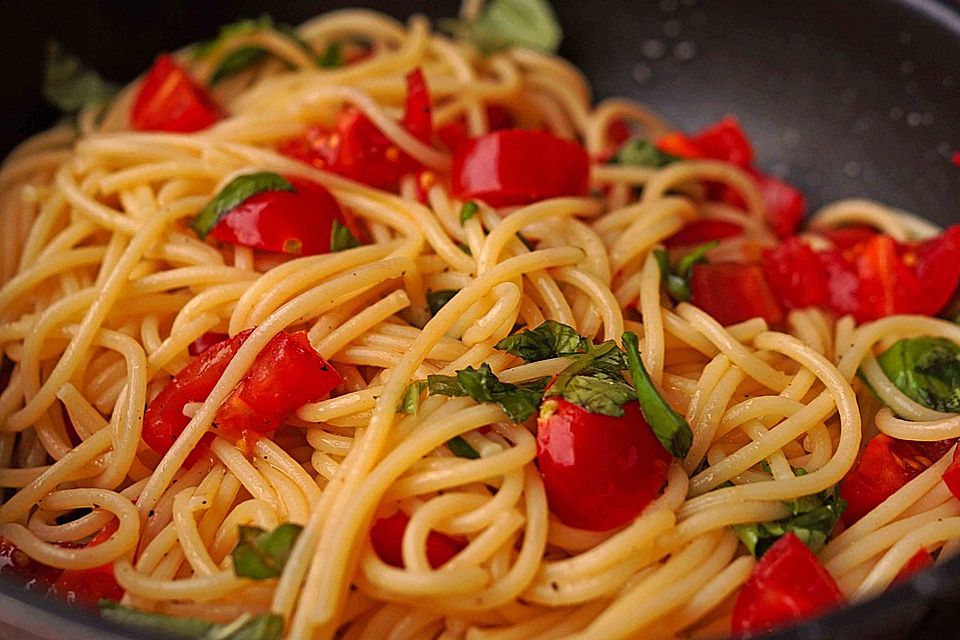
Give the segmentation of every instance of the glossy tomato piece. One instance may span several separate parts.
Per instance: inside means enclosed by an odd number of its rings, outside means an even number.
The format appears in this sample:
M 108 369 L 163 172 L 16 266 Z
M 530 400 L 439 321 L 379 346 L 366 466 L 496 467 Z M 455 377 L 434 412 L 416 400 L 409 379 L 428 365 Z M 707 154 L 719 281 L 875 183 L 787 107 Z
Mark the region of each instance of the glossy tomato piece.
M 728 221 L 703 219 L 694 221 L 686 225 L 676 233 L 665 240 L 664 245 L 668 248 L 682 247 L 699 245 L 716 240 L 721 240 L 742 235 L 743 231 L 743 226 Z
M 787 238 L 794 234 L 802 221 L 806 210 L 806 198 L 798 189 L 779 179 L 764 175 L 758 172 L 754 179 L 764 203 L 766 220 L 771 229 L 781 238 Z
M 413 135 L 423 142 L 429 144 L 433 134 L 431 99 L 422 69 L 418 67 L 406 75 L 407 85 L 407 94 L 404 115 L 402 121 L 403 126 Z
M 843 250 L 850 249 L 869 240 L 878 234 L 877 230 L 871 227 L 864 225 L 850 225 L 833 229 L 825 230 L 818 233 L 831 241 L 837 249 Z
M 919 304 L 918 312 L 929 315 L 934 315 L 940 312 L 953 298 L 960 282 L 960 225 L 952 225 L 940 235 L 930 240 L 907 247 L 901 258 L 908 264 L 913 264 L 913 270 L 922 287 L 922 294 L 916 297 Z
M 401 509 L 391 516 L 378 519 L 371 528 L 370 537 L 372 545 L 376 553 L 385 563 L 400 568 L 404 567 L 402 552 L 402 539 L 410 519 Z M 456 539 L 436 531 L 431 531 L 427 538 L 426 550 L 429 564 L 435 569 L 441 567 L 466 546 L 462 540 Z
M 6 538 L 0 537 L 0 577 L 22 586 L 29 591 L 40 593 L 46 593 L 61 574 L 61 570 L 39 562 L 31 558 Z
M 454 196 L 462 200 L 475 199 L 482 200 L 495 207 L 526 204 L 548 198 L 564 196 L 582 196 L 588 193 L 589 158 L 584 149 L 575 142 L 561 139 L 545 132 L 512 129 L 489 133 L 461 144 L 456 149 L 453 157 L 452 178 Z
M 934 561 L 933 557 L 926 548 L 920 550 L 909 559 L 907 563 L 903 566 L 894 578 L 891 585 L 910 579 L 914 575 L 928 567 L 932 566 Z
M 160 54 L 155 60 L 154 64 L 145 77 L 135 97 L 130 117 L 134 129 L 145 131 L 161 131 L 187 133 L 201 130 L 210 126 L 222 117 L 221 111 L 204 88 L 195 83 L 170 54 Z
M 754 159 L 754 152 L 750 143 L 736 118 L 728 116 L 713 125 L 690 137 L 690 142 L 699 152 L 699 157 L 714 159 L 731 163 L 746 169 L 752 167 Z
M 723 325 L 730 325 L 757 317 L 764 318 L 769 324 L 775 324 L 783 320 L 784 316 L 783 310 L 771 291 L 761 266 L 729 263 L 716 264 L 699 264 L 694 267 L 691 282 L 691 302 L 705 311 Z
M 211 235 L 221 241 L 269 251 L 297 255 L 314 255 L 328 253 L 331 247 L 331 234 L 334 222 L 345 224 L 344 216 L 336 200 L 324 187 L 308 180 L 288 176 L 287 180 L 293 185 L 295 191 L 266 191 L 253 195 L 224 215 L 212 230 Z
M 960 500 L 960 449 L 954 453 L 953 459 L 945 471 L 942 477 L 943 481 L 954 495 Z
M 549 507 L 552 513 L 569 526 L 598 531 L 613 529 L 633 521 L 660 492 L 666 481 L 666 476 L 672 457 L 661 444 L 645 420 L 636 400 L 624 405 L 624 416 L 616 417 L 594 414 L 562 398 L 551 398 L 544 402 L 538 422 L 537 443 L 537 460 L 544 483 Z
M 124 590 L 117 581 L 114 572 L 112 562 L 97 567 L 80 570 L 65 570 L 52 586 L 50 593 L 64 599 L 71 604 L 75 604 L 91 610 L 96 610 L 99 602 L 103 599 L 117 601 L 121 600 L 124 594 Z M 108 540 L 120 528 L 118 519 L 113 519 L 85 546 L 90 547 L 96 546 Z
M 759 560 L 751 575 L 738 594 L 734 607 L 732 621 L 732 634 L 741 637 L 752 637 L 772 629 L 788 625 L 798 620 L 814 616 L 844 604 L 846 600 L 832 577 L 806 545 L 791 532 L 778 540 Z
M 955 441 L 951 440 L 932 442 L 912 442 L 893 438 L 884 434 L 879 434 L 870 440 L 857 463 L 841 482 L 840 495 L 848 504 L 842 515 L 842 520 L 846 526 L 850 526 L 875 508 L 944 455 Z
M 213 332 L 209 332 L 204 334 L 188 346 L 188 353 L 192 356 L 197 356 L 213 346 L 229 339 L 229 335 L 227 334 Z
M 282 421 L 302 405 L 322 399 L 343 380 L 338 372 L 312 348 L 305 330 L 295 333 L 281 332 L 268 342 L 238 385 L 218 410 L 214 423 L 220 434 L 234 440 L 248 436 L 267 434 L 279 427 Z
M 763 270 L 773 293 L 786 309 L 791 309 L 825 305 L 827 301 L 828 282 L 826 269 L 816 254 L 809 245 L 798 237 L 788 239 L 773 249 L 764 250 L 762 257 Z

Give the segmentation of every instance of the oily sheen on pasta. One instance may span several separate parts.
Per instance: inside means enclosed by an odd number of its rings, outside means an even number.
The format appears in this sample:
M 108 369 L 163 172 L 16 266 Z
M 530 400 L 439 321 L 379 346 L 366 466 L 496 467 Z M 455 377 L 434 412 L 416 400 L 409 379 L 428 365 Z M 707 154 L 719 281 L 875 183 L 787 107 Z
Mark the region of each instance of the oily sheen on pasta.
M 731 527 L 785 519 L 791 502 L 838 486 L 878 430 L 903 441 L 941 441 L 960 436 L 958 414 L 926 408 L 889 381 L 876 356 L 899 340 L 920 335 L 960 342 L 960 326 L 932 316 L 894 314 L 864 323 L 819 305 L 793 309 L 777 325 L 758 317 L 724 325 L 696 304 L 671 300 L 654 250 L 696 220 L 720 221 L 743 228 L 708 251 L 710 263 L 741 259 L 778 244 L 756 179 L 740 165 L 703 156 L 658 166 L 609 162 L 617 125 L 648 141 L 670 134 L 671 126 L 636 103 L 611 98 L 594 105 L 581 73 L 559 57 L 516 46 L 484 55 L 469 43 L 433 33 L 422 17 L 402 24 L 375 12 L 349 11 L 323 15 L 296 30 L 316 51 L 349 38 L 370 46 L 364 57 L 325 69 L 273 30 L 235 36 L 270 53 L 261 63 L 215 84 L 209 91 L 222 113 L 211 126 L 189 133 L 133 130 L 129 118 L 143 79 L 131 83 L 109 106 L 29 139 L 11 154 L 0 173 L 0 346 L 14 367 L 0 399 L 0 536 L 36 562 L 70 571 L 111 565 L 126 607 L 227 623 L 244 614 L 277 613 L 289 638 L 408 639 L 644 638 L 705 637 L 728 634 L 735 599 L 757 564 Z M 571 361 L 563 356 L 527 362 L 496 346 L 502 339 L 552 320 L 599 344 L 635 332 L 643 365 L 666 402 L 687 419 L 693 438 L 686 454 L 674 460 L 655 499 L 626 524 L 604 532 L 573 528 L 552 514 L 537 459 L 536 419 L 515 423 L 498 403 L 423 391 L 415 412 L 399 411 L 414 382 L 487 364 L 502 383 L 517 385 L 558 375 Z M 435 139 L 420 139 L 401 123 L 410 71 L 420 68 L 430 92 L 433 128 L 459 123 L 471 139 L 491 130 L 491 106 L 509 113 L 514 125 L 579 142 L 590 156 L 589 192 L 494 208 L 480 196 L 470 217 L 451 187 L 452 150 Z M 950 450 L 825 544 L 819 558 L 848 601 L 881 594 L 921 548 L 945 559 L 960 541 L 960 504 L 940 478 L 953 458 Z M 297 178 L 325 187 L 351 221 L 361 246 L 300 257 L 198 236 L 188 224 L 232 179 L 259 171 Z M 344 379 L 327 397 L 300 406 L 277 430 L 240 441 L 216 434 L 216 414 L 272 338 L 304 329 L 311 345 Z M 313 125 L 331 127 L 345 107 L 363 114 L 414 167 L 393 187 L 375 188 L 279 151 Z M 235 335 L 252 328 L 207 395 L 183 406 L 189 422 L 164 454 L 142 440 L 145 408 L 193 358 L 187 349 L 206 334 Z M 852 200 L 826 206 L 808 223 L 811 244 L 827 242 L 813 233 L 854 224 L 870 226 L 901 244 L 936 236 L 934 227 L 870 201 Z M 259 580 L 235 574 L 232 555 L 242 525 L 272 530 L 285 522 L 303 526 L 278 577 Z M 399 510 L 410 517 L 402 536 L 402 566 L 381 559 L 369 540 L 373 524 Z M 222 51 L 204 59 L 175 56 L 198 85 L 208 84 Z M 429 559 L 431 531 L 461 542 L 440 567 Z M 456 456 L 447 443 L 459 436 L 477 456 Z M 432 312 L 428 300 L 437 291 L 457 292 Z M 116 532 L 95 545 L 85 543 L 113 521 Z M 718 187 L 738 196 L 732 202 L 710 196 Z M 204 437 L 209 455 L 190 456 Z

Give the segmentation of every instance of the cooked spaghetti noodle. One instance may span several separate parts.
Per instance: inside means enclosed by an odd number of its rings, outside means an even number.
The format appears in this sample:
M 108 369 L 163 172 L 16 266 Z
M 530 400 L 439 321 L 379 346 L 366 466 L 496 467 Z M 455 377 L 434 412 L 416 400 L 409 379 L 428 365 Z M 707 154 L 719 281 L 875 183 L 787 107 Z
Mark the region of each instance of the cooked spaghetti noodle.
M 740 256 L 777 242 L 764 220 L 764 201 L 747 172 L 732 164 L 707 159 L 679 161 L 662 168 L 592 163 L 588 197 L 560 197 L 499 211 L 479 201 L 476 215 L 460 223 L 463 204 L 450 190 L 451 155 L 442 145 L 424 143 L 399 124 L 407 72 L 419 66 L 427 77 L 436 127 L 462 120 L 469 137 L 487 132 L 489 104 L 507 108 L 518 125 L 580 141 L 592 159 L 609 150 L 612 123 L 623 120 L 644 138 L 655 139 L 671 127 L 644 108 L 621 99 L 591 104 L 590 90 L 577 70 L 559 58 L 517 47 L 482 57 L 471 45 L 434 34 L 422 17 L 403 25 L 373 12 L 346 11 L 317 18 L 297 30 L 317 50 L 345 36 L 371 42 L 372 54 L 347 66 L 319 70 L 301 50 L 271 32 L 238 36 L 271 52 L 268 61 L 217 84 L 211 95 L 230 114 L 204 131 L 187 134 L 132 131 L 128 117 L 140 80 L 121 92 L 99 119 L 95 109 L 80 114 L 78 131 L 64 125 L 29 139 L 10 155 L 0 173 L 0 346 L 15 368 L 0 401 L 0 485 L 9 489 L 0 511 L 0 534 L 33 559 L 61 569 L 87 569 L 111 562 L 126 604 L 148 611 L 227 622 L 246 612 L 282 615 L 287 637 L 365 639 L 674 638 L 728 633 L 733 600 L 757 561 L 739 545 L 730 525 L 774 521 L 789 515 L 784 503 L 834 487 L 848 474 L 875 428 L 901 439 L 924 441 L 960 437 L 958 414 L 935 411 L 908 398 L 884 377 L 874 355 L 897 340 L 922 334 L 960 342 L 960 327 L 943 319 L 897 315 L 863 324 L 814 307 L 792 311 L 780 331 L 759 318 L 725 326 L 691 303 L 674 304 L 661 290 L 661 272 L 652 250 L 693 220 L 735 220 L 745 232 L 710 251 L 711 261 Z M 688 454 L 671 465 L 661 494 L 629 525 L 601 533 L 567 526 L 551 513 L 538 467 L 533 425 L 512 423 L 499 406 L 463 397 L 425 396 L 414 415 L 396 412 L 411 382 L 487 363 L 505 384 L 557 375 L 569 362 L 560 357 L 527 364 L 494 346 L 518 327 L 535 327 L 552 319 L 597 342 L 636 332 L 644 365 L 668 402 L 686 416 L 694 438 Z M 334 253 L 293 257 L 199 239 L 186 225 L 232 178 L 256 171 L 302 177 L 325 187 L 357 221 L 367 244 Z M 828 543 L 821 557 L 845 596 L 856 601 L 882 592 L 918 549 L 951 553 L 960 543 L 960 504 L 939 479 L 951 458 L 946 455 Z M 331 397 L 300 407 L 275 434 L 246 445 L 215 438 L 208 458 L 190 464 L 188 457 L 261 350 L 284 329 L 307 329 L 310 343 L 344 378 Z M 277 145 L 315 123 L 331 123 L 344 105 L 357 109 L 424 171 L 403 177 L 398 193 L 373 188 L 278 153 Z M 253 330 L 205 400 L 185 406 L 190 423 L 165 455 L 156 454 L 141 439 L 145 407 L 188 361 L 188 346 L 206 334 Z M 271 530 L 286 521 L 304 526 L 280 577 L 260 581 L 235 575 L 231 557 L 241 524 Z M 868 224 L 904 243 L 937 231 L 879 203 L 845 200 L 814 215 L 810 230 Z M 402 569 L 382 560 L 368 543 L 371 524 L 399 508 L 411 516 L 402 539 Z M 432 568 L 426 542 L 432 531 L 461 538 L 466 544 L 446 565 Z M 746 213 L 704 197 L 703 183 L 721 184 L 740 195 Z M 180 61 L 203 84 L 224 50 L 208 59 Z M 76 546 L 110 523 L 116 517 L 120 527 L 99 545 Z M 480 457 L 455 457 L 445 444 L 460 435 Z M 429 292 L 458 291 L 433 315 L 427 304 Z M 856 377 L 860 369 L 880 401 Z

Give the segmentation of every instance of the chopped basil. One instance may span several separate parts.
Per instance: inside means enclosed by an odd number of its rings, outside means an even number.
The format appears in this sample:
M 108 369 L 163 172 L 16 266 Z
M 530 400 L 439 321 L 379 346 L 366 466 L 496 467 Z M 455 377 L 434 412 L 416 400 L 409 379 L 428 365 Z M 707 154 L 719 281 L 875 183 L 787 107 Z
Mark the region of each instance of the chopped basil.
M 577 356 L 571 364 L 558 375 L 546 393 L 548 397 L 560 396 L 592 413 L 617 417 L 624 416 L 623 404 L 636 399 L 635 392 L 624 379 L 621 372 L 625 367 L 623 354 L 612 340 L 596 346 L 590 345 L 587 351 Z
M 359 247 L 361 243 L 351 232 L 348 228 L 337 220 L 334 220 L 331 229 L 331 239 L 330 244 L 331 248 L 331 252 L 337 252 L 353 248 Z
M 488 364 L 483 363 L 478 370 L 471 367 L 458 371 L 455 376 L 429 375 L 427 381 L 430 394 L 456 397 L 467 396 L 481 403 L 497 403 L 513 422 L 522 423 L 537 411 L 547 382 L 546 378 L 519 385 L 501 382 L 493 372 Z
M 520 46 L 552 53 L 556 52 L 562 38 L 562 31 L 555 15 L 547 0 L 493 0 L 486 4 L 479 16 L 473 21 L 446 20 L 441 22 L 441 28 L 460 37 L 473 41 L 482 52 L 487 53 L 513 46 Z
M 624 143 L 609 162 L 613 164 L 660 168 L 679 160 L 679 158 L 658 149 L 654 143 L 648 140 L 635 138 Z
M 824 546 L 846 506 L 846 502 L 838 495 L 837 486 L 829 490 L 814 495 L 801 497 L 796 500 L 784 502 L 790 512 L 789 516 L 780 520 L 769 522 L 734 525 L 734 529 L 748 550 L 759 559 L 778 539 L 791 531 L 814 552 L 819 552 Z
M 284 625 L 282 616 L 274 614 L 263 614 L 259 615 L 243 614 L 231 623 L 220 624 L 193 618 L 178 617 L 144 611 L 124 606 L 109 600 L 100 600 L 99 605 L 101 617 L 115 623 L 138 628 L 145 632 L 177 635 L 194 638 L 198 640 L 278 640 L 282 637 Z
M 663 250 L 655 250 L 654 255 L 658 263 L 661 275 L 661 281 L 668 294 L 677 302 L 689 301 L 691 294 L 691 286 L 690 281 L 693 269 L 696 264 L 707 262 L 706 253 L 719 245 L 718 241 L 710 241 L 699 246 L 682 257 L 675 267 L 671 267 L 667 253 Z
M 76 57 L 64 52 L 56 42 L 48 45 L 43 86 L 43 95 L 47 101 L 66 113 L 75 113 L 90 105 L 104 103 L 111 99 L 118 90 L 118 86 L 105 80 L 96 72 L 88 68 Z
M 230 39 L 268 30 L 273 31 L 289 40 L 314 58 L 315 54 L 311 46 L 300 38 L 296 30 L 288 25 L 275 23 L 268 14 L 254 20 L 243 20 L 223 26 L 216 38 L 197 44 L 193 51 L 194 60 L 208 56 L 217 48 Z M 212 73 L 209 82 L 211 86 L 254 65 L 264 59 L 268 54 L 267 50 L 258 46 L 242 46 L 231 51 L 222 58 Z
M 426 296 L 428 305 L 432 315 L 436 315 L 442 307 L 446 305 L 460 290 L 439 290 L 437 291 L 428 292 Z
M 899 340 L 876 358 L 880 367 L 897 388 L 914 401 L 928 408 L 944 412 L 960 412 L 960 347 L 949 339 L 934 337 L 917 337 Z
M 592 345 L 590 340 L 579 335 L 572 327 L 553 320 L 547 320 L 535 329 L 526 329 L 518 333 L 508 336 L 497 343 L 495 348 L 520 357 L 528 362 L 534 362 L 559 357 L 576 355 L 588 351 Z
M 225 215 L 251 197 L 257 194 L 268 191 L 282 191 L 295 192 L 296 190 L 290 182 L 278 174 L 266 172 L 261 172 L 239 176 L 229 183 L 190 221 L 189 226 L 194 229 L 200 238 L 204 239 Z
M 259 527 L 239 526 L 240 538 L 232 553 L 234 571 L 237 576 L 258 579 L 266 579 L 280 576 L 296 541 L 302 530 L 301 526 L 285 522 L 269 533 Z
M 410 415 L 416 415 L 419 409 L 421 393 L 427 386 L 424 381 L 416 381 L 409 384 L 396 411 Z
M 462 207 L 459 216 L 460 223 L 462 225 L 475 216 L 480 210 L 476 202 L 472 201 L 467 201 Z
M 317 58 L 317 64 L 323 68 L 338 68 L 344 65 L 343 47 L 341 43 L 335 41 L 330 43 L 325 49 Z
M 658 392 L 642 363 L 640 356 L 637 336 L 631 332 L 625 332 L 622 337 L 630 372 L 644 417 L 658 439 L 671 454 L 679 458 L 686 456 L 692 444 L 692 432 L 685 418 L 671 407 Z
M 461 436 L 456 436 L 447 442 L 447 446 L 454 455 L 458 457 L 470 459 L 476 459 L 480 458 L 480 454 Z

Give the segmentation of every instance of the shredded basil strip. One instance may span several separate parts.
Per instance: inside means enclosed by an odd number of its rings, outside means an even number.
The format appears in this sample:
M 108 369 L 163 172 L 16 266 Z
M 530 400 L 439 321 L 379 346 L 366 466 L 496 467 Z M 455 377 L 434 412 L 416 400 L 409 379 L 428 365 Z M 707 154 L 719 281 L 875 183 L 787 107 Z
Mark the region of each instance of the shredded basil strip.
M 476 202 L 472 201 L 467 201 L 462 207 L 459 216 L 460 223 L 462 225 L 475 216 L 480 210 Z
M 642 363 L 639 353 L 638 339 L 635 333 L 625 332 L 622 337 L 630 372 L 644 417 L 658 439 L 671 454 L 678 458 L 684 458 L 692 445 L 692 432 L 685 418 L 671 407 L 658 392 Z
M 715 240 L 700 245 L 682 257 L 675 267 L 671 266 L 666 251 L 660 249 L 653 251 L 659 267 L 663 287 L 674 301 L 679 302 L 689 301 L 692 295 L 691 282 L 693 267 L 698 264 L 707 262 L 706 253 L 718 246 L 719 242 Z
M 100 600 L 99 605 L 101 617 L 109 621 L 131 627 L 135 627 L 143 631 L 177 635 L 193 638 L 197 640 L 280 640 L 283 634 L 284 624 L 282 616 L 274 614 L 263 614 L 259 615 L 243 614 L 231 623 L 220 624 L 193 618 L 178 617 L 144 611 L 124 606 L 110 600 Z
M 585 353 L 574 356 L 573 362 L 557 376 L 545 395 L 549 397 L 559 396 L 581 407 L 591 413 L 616 417 L 624 416 L 624 404 L 636 399 L 636 393 L 625 380 L 621 372 L 626 366 L 622 352 L 613 341 L 608 341 L 596 346 L 590 345 Z
M 234 571 L 237 576 L 258 579 L 266 579 L 280 576 L 296 541 L 302 530 L 300 525 L 285 522 L 269 533 L 258 527 L 240 525 L 239 530 L 240 538 L 232 553 Z
M 43 85 L 43 95 L 47 101 L 65 113 L 73 114 L 90 105 L 106 103 L 120 90 L 118 86 L 105 80 L 100 74 L 86 67 L 79 58 L 64 52 L 58 43 L 52 42 L 48 46 Z
M 331 239 L 330 244 L 331 248 L 331 252 L 337 252 L 358 247 L 361 245 L 360 241 L 353 235 L 349 229 L 338 220 L 334 220 L 331 229 Z
M 733 525 L 734 530 L 747 548 L 758 559 L 782 536 L 792 532 L 815 553 L 822 550 L 846 507 L 846 503 L 839 495 L 837 486 L 820 493 L 784 502 L 791 515 L 776 521 Z M 804 475 L 803 469 L 794 469 L 796 475 Z
M 496 344 L 495 348 L 520 357 L 527 362 L 534 362 L 558 357 L 573 356 L 587 352 L 592 346 L 590 340 L 581 336 L 576 330 L 569 326 L 554 320 L 547 320 L 534 329 L 526 329 L 518 333 L 505 337 Z
M 446 20 L 440 22 L 440 26 L 443 30 L 471 41 L 485 54 L 514 46 L 524 47 L 550 53 L 556 52 L 562 39 L 562 31 L 556 16 L 547 0 L 493 0 L 486 4 L 479 16 L 474 21 Z
M 614 156 L 610 159 L 609 163 L 633 166 L 661 168 L 681 159 L 662 151 L 652 142 L 644 139 L 634 138 L 623 144 Z
M 429 375 L 427 381 L 429 392 L 433 395 L 444 395 L 453 397 L 468 396 L 481 403 L 497 403 L 514 423 L 522 423 L 537 412 L 547 381 L 546 377 L 519 385 L 501 382 L 493 372 L 488 363 L 483 363 L 478 370 L 471 367 L 458 371 L 455 376 Z
M 428 292 L 426 296 L 431 315 L 436 315 L 460 290 L 439 290 L 437 291 Z
M 341 43 L 336 41 L 330 43 L 325 49 L 317 58 L 317 65 L 323 68 L 338 68 L 344 65 L 343 47 Z
M 447 446 L 454 455 L 458 457 L 470 459 L 476 459 L 480 458 L 480 454 L 461 436 L 456 436 L 447 442 Z
M 877 357 L 878 365 L 899 390 L 916 402 L 928 408 L 943 412 L 960 412 L 960 346 L 947 338 L 924 336 L 899 340 Z
M 421 394 L 427 385 L 425 381 L 416 381 L 409 384 L 405 391 L 397 410 L 398 412 L 410 415 L 416 415 L 419 409 Z
M 266 172 L 259 172 L 236 177 L 229 183 L 189 222 L 189 226 L 196 232 L 200 239 L 204 239 L 223 217 L 250 197 L 263 192 L 272 191 L 282 191 L 295 192 L 296 190 L 290 182 L 278 174 Z

